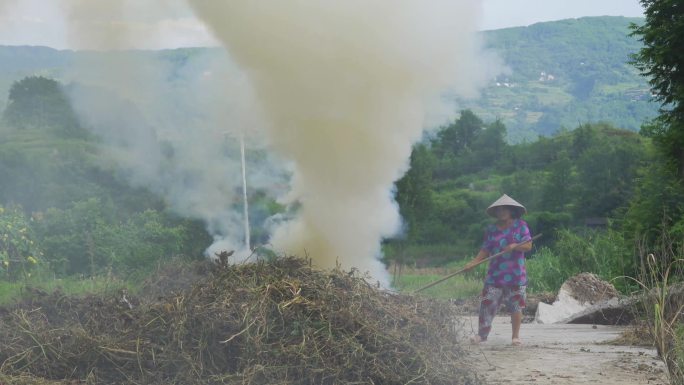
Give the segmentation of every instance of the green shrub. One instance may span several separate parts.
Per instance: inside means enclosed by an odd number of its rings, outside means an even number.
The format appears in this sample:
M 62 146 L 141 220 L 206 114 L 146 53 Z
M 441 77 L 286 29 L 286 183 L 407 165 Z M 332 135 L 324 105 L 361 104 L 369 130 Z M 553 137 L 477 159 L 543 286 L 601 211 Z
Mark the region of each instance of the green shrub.
M 145 269 L 155 266 L 156 261 L 178 255 L 181 251 L 183 243 L 183 229 L 179 226 L 169 226 L 164 223 L 164 219 L 161 214 L 153 210 L 149 210 L 135 215 L 126 222 L 116 227 L 111 232 L 106 229 L 101 229 L 108 232 L 112 240 L 110 244 L 113 265 L 118 271 Z
M 623 233 L 609 229 L 607 230 L 585 230 L 581 232 L 574 232 L 570 230 L 562 230 L 557 233 L 558 236 L 553 248 L 559 258 L 562 269 L 569 276 L 582 272 L 592 272 L 606 280 L 612 281 L 621 292 L 627 292 L 635 286 L 627 280 L 615 278 L 635 275 L 636 269 L 636 257 L 633 249 Z
M 557 232 L 557 238 L 552 247 L 542 246 L 526 264 L 531 291 L 557 291 L 566 279 L 579 273 L 586 272 L 594 273 L 606 280 L 611 281 L 621 292 L 628 292 L 636 287 L 633 282 L 619 277 L 631 276 L 635 273 L 636 265 L 636 258 L 632 249 L 622 233 L 612 230 L 584 230 L 578 232 L 565 229 Z
M 41 258 L 42 253 L 40 252 L 32 230 L 22 210 L 18 207 L 4 208 L 0 205 L 0 278 L 6 278 L 14 280 L 20 276 L 26 278 L 35 267 Z
M 61 276 L 78 274 L 87 276 L 96 275 L 110 268 L 119 273 L 129 273 L 135 270 L 144 270 L 152 267 L 161 259 L 180 255 L 186 248 L 186 244 L 191 245 L 189 239 L 194 229 L 184 226 L 182 222 L 173 223 L 162 214 L 153 210 L 147 210 L 122 220 L 116 218 L 114 206 L 110 203 L 103 203 L 96 199 L 74 203 L 70 208 L 63 210 L 53 208 L 47 211 L 38 226 L 45 252 L 45 257 L 54 272 Z
M 97 199 L 90 199 L 85 201 L 75 202 L 71 207 L 64 209 L 49 208 L 37 222 L 37 229 L 43 246 L 45 250 L 45 259 L 50 265 L 51 269 L 59 275 L 71 275 L 75 274 L 94 275 L 98 270 L 103 269 L 109 265 L 109 255 L 98 253 L 96 250 L 112 240 L 101 237 L 103 230 L 114 223 L 113 213 L 114 209 L 111 203 L 103 203 Z

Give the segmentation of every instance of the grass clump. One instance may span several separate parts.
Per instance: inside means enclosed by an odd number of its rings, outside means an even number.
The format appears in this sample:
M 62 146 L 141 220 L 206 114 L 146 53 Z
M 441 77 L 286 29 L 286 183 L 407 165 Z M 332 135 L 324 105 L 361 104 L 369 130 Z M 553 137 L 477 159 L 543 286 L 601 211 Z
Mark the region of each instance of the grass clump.
M 643 258 L 642 275 L 637 281 L 644 291 L 644 298 L 637 306 L 641 307 L 642 314 L 646 314 L 646 322 L 650 335 L 659 355 L 667 365 L 671 384 L 684 384 L 684 320 L 681 315 L 684 308 L 684 285 L 682 278 L 684 259 L 671 254 L 674 248 L 661 249 L 659 254 L 649 253 Z

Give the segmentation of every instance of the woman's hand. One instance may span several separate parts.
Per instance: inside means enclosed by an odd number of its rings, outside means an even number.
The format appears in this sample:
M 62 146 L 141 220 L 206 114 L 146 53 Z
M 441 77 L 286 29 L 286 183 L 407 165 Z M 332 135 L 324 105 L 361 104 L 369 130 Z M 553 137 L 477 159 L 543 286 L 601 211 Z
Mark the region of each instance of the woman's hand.
M 528 242 L 523 244 L 518 243 L 514 243 L 510 244 L 503 249 L 506 253 L 508 253 L 514 251 L 518 251 L 527 252 L 531 250 L 532 248 L 532 242 Z
M 505 251 L 507 253 L 514 251 L 519 245 L 518 243 L 511 243 L 505 247 L 503 251 Z

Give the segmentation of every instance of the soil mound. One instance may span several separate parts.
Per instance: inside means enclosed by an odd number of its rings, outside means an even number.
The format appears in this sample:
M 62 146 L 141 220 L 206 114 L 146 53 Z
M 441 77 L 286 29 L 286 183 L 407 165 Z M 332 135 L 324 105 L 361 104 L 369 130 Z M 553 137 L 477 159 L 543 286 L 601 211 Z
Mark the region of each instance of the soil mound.
M 624 325 L 629 323 L 634 319 L 632 300 L 621 298 L 620 294 L 611 283 L 604 281 L 594 274 L 590 273 L 582 273 L 567 279 L 561 287 L 556 300 L 553 304 L 539 303 L 535 317 L 535 321 L 539 323 L 561 323 L 615 325 Z
M 155 303 L 141 302 L 122 293 L 110 296 L 69 297 L 57 292 L 51 294 L 39 293 L 17 306 L 0 310 L 0 383 L 45 384 L 357 384 L 479 384 L 459 344 L 453 307 L 445 303 L 378 290 L 355 272 L 314 270 L 301 259 L 283 258 L 249 265 L 215 267 L 204 279 L 189 288 L 160 298 Z
M 603 280 L 594 274 L 592 273 L 581 273 L 567 279 L 562 286 L 560 290 L 567 290 L 579 303 L 588 303 L 593 304 L 615 298 L 620 297 L 620 294 L 612 284 Z

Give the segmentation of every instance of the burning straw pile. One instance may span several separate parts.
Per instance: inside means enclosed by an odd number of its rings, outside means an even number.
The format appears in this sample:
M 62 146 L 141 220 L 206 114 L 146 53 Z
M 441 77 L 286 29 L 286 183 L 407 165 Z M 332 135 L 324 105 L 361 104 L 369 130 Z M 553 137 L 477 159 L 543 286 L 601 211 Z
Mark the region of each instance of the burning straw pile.
M 58 294 L 37 296 L 11 309 L 0 309 L 0 384 L 11 379 L 24 384 L 88 383 L 97 384 L 350 384 L 477 384 L 477 378 L 464 362 L 463 353 L 457 344 L 453 310 L 442 303 L 379 291 L 353 272 L 334 271 L 322 272 L 309 268 L 305 260 L 284 258 L 269 262 L 216 268 L 201 282 L 188 289 L 147 304 L 123 296 L 72 298 Z

